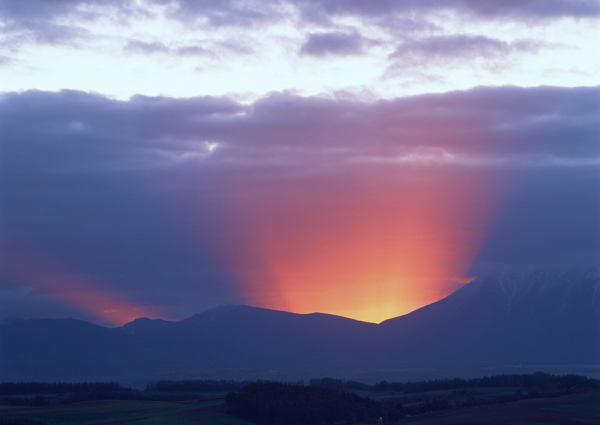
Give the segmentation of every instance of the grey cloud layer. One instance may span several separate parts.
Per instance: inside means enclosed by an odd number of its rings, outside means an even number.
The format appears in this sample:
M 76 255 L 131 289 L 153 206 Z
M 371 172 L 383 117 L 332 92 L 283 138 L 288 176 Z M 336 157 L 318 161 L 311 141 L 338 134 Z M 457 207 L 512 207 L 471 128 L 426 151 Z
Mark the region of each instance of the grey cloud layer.
M 276 21 L 284 16 L 279 10 L 278 6 L 285 2 L 277 1 L 265 1 L 251 2 L 245 1 L 225 0 L 216 2 L 211 0 L 181 0 L 173 2 L 169 0 L 150 0 L 151 3 L 165 5 L 169 5 L 167 15 L 173 18 L 185 21 L 192 20 L 196 18 L 205 18 L 211 26 L 249 26 L 270 21 Z
M 127 52 L 146 54 L 160 53 L 173 54 L 181 56 L 200 55 L 205 55 L 210 54 L 210 51 L 198 45 L 191 45 L 176 47 L 170 47 L 161 42 L 145 42 L 138 40 L 128 40 L 128 41 L 124 49 Z
M 170 15 L 184 20 L 192 16 L 204 16 L 209 18 L 213 24 L 245 24 L 249 22 L 275 18 L 279 15 L 280 6 L 290 4 L 302 11 L 315 11 L 332 16 L 338 15 L 383 16 L 390 13 L 435 10 L 454 10 L 491 18 L 498 17 L 523 18 L 596 17 L 600 15 L 600 6 L 596 0 L 528 0 L 518 1 L 492 0 L 483 2 L 478 0 L 350 0 L 309 0 L 241 1 L 227 0 L 216 2 L 209 0 L 149 0 L 148 4 L 167 5 Z M 138 4 L 130 0 L 32 0 L 22 1 L 0 0 L 0 11 L 6 19 L 22 21 L 44 19 L 75 13 L 85 18 L 92 19 L 102 13 L 106 7 L 129 15 L 140 12 Z
M 337 55 L 341 56 L 361 54 L 365 46 L 370 41 L 365 39 L 357 32 L 352 32 L 348 33 L 342 32 L 331 32 L 327 33 L 314 33 L 308 34 L 306 41 L 301 48 L 300 53 L 304 55 L 316 56 Z
M 568 17 L 596 17 L 600 15 L 600 5 L 595 0 L 554 0 L 550 1 L 534 0 L 526 0 L 517 2 L 501 0 L 491 0 L 483 2 L 478 0 L 351 0 L 294 0 L 247 2 L 222 1 L 217 4 L 208 0 L 201 1 L 191 0 L 179 0 L 174 3 L 175 16 L 182 17 L 199 16 L 206 17 L 213 25 L 246 25 L 254 21 L 275 20 L 285 15 L 280 7 L 291 4 L 305 17 L 314 20 L 325 21 L 331 17 L 347 15 L 354 16 L 382 18 L 390 14 L 447 10 L 490 19 L 503 18 L 526 20 L 540 20 Z M 164 0 L 153 0 L 154 3 L 171 3 Z
M 478 0 L 401 0 L 397 1 L 383 0 L 292 0 L 301 10 L 316 11 L 328 15 L 341 15 L 384 16 L 390 13 L 439 10 L 451 10 L 488 18 L 535 19 L 541 19 L 567 17 L 595 17 L 600 15 L 600 5 L 595 0 L 554 0 L 550 1 L 536 0 L 511 1 L 499 0 L 482 1 Z
M 554 0 L 550 1 L 528 0 L 517 2 L 498 0 L 483 1 L 475 0 L 400 0 L 396 1 L 384 0 L 311 0 L 237 1 L 229 0 L 216 2 L 209 0 L 149 0 L 144 4 L 165 6 L 165 16 L 182 21 L 201 19 L 209 26 L 248 26 L 278 21 L 289 18 L 290 11 L 314 22 L 326 23 L 339 16 L 354 16 L 363 19 L 370 19 L 385 25 L 390 22 L 391 17 L 401 17 L 406 14 L 424 15 L 438 11 L 454 11 L 469 18 L 525 20 L 531 22 L 544 22 L 565 17 L 584 18 L 597 18 L 600 14 L 600 4 L 593 0 Z M 80 25 L 66 25 L 55 22 L 56 18 L 73 17 L 81 23 L 103 16 L 118 17 L 124 21 L 139 15 L 152 15 L 145 6 L 129 0 L 34 0 L 22 1 L 0 0 L 0 16 L 5 25 L 2 31 L 6 33 L 28 31 L 41 42 L 57 43 L 86 36 L 85 29 Z M 397 24 L 399 19 L 391 19 Z
M 226 97 L 201 97 L 186 99 L 136 96 L 125 102 L 73 91 L 55 93 L 31 91 L 20 94 L 9 93 L 2 96 L 1 122 L 4 134 L 18 134 L 20 142 L 6 142 L 3 147 L 4 156 L 15 154 L 14 161 L 6 161 L 9 169 L 22 162 L 26 153 L 50 166 L 53 162 L 36 155 L 40 146 L 50 146 L 49 154 L 65 147 L 57 157 L 70 161 L 73 155 L 90 154 L 90 158 L 120 158 L 120 152 L 138 150 L 146 156 L 159 157 L 161 153 L 184 154 L 206 141 L 220 142 L 222 146 L 216 158 L 226 159 L 256 153 L 261 158 L 283 154 L 293 147 L 295 154 L 318 155 L 322 148 L 340 148 L 344 155 L 401 155 L 418 148 L 442 148 L 457 154 L 480 156 L 529 157 L 533 155 L 570 159 L 598 158 L 598 113 L 600 100 L 598 88 L 533 88 L 504 87 L 496 89 L 478 88 L 469 91 L 432 94 L 367 103 L 348 99 L 301 97 L 278 92 L 247 106 Z M 25 138 L 32 148 L 21 151 Z M 94 141 L 81 145 L 80 140 Z
M 56 18 L 74 17 L 82 23 L 102 16 L 121 15 L 132 15 L 134 11 L 133 2 L 129 0 L 90 1 L 84 0 L 34 0 L 22 1 L 0 0 L 0 30 L 0 34 L 4 33 L 10 36 L 7 44 L 12 45 L 25 41 L 33 41 L 38 43 L 55 44 L 71 43 L 71 42 L 92 37 L 83 26 L 54 22 Z M 95 9 L 81 10 L 86 6 L 90 6 Z
M 131 53 L 147 55 L 152 54 L 161 54 L 181 56 L 222 56 L 229 53 L 230 54 L 245 55 L 253 53 L 253 49 L 241 42 L 232 41 L 217 42 L 205 41 L 199 41 L 193 44 L 174 44 L 168 45 L 159 41 L 150 42 L 146 42 L 139 40 L 128 40 L 123 49 L 127 53 Z
M 401 61 L 400 65 L 404 64 L 419 65 L 458 60 L 481 58 L 492 59 L 505 57 L 514 52 L 523 52 L 534 53 L 547 45 L 544 43 L 531 40 L 520 40 L 510 43 L 484 36 L 454 35 L 450 36 L 436 36 L 415 40 L 404 41 L 389 57 Z
M 240 301 L 233 289 L 234 278 L 219 254 L 220 244 L 236 237 L 228 234 L 229 202 L 240 193 L 228 192 L 223 180 L 253 181 L 258 192 L 284 180 L 342 181 L 348 176 L 376 172 L 382 159 L 392 160 L 384 175 L 401 179 L 404 167 L 459 167 L 476 176 L 490 171 L 490 159 L 505 158 L 495 164 L 496 173 L 521 176 L 516 190 L 474 268 L 597 263 L 600 259 L 600 180 L 599 176 L 600 88 L 536 88 L 498 87 L 420 96 L 368 103 L 346 98 L 305 98 L 279 92 L 246 106 L 224 96 L 179 99 L 136 96 L 128 101 L 117 101 L 98 95 L 70 91 L 9 93 L 0 96 L 0 156 L 3 162 L 0 171 L 0 233 L 4 241 L 15 241 L 49 253 L 75 269 L 101 278 L 110 287 L 147 304 L 152 303 L 183 316 L 219 303 Z M 0 273 L 1 291 L 12 286 L 11 278 Z M 453 155 L 470 160 L 444 162 Z M 17 305 L 14 289 L 9 298 Z M 220 144 L 211 152 L 208 143 Z

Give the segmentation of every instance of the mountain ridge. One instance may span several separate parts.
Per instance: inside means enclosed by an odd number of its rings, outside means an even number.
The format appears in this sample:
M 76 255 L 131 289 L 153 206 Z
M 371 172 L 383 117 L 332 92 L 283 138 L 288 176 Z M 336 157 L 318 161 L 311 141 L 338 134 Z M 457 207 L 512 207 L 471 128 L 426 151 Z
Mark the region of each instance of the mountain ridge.
M 226 305 L 207 310 L 180 321 L 140 318 L 117 328 L 108 328 L 73 319 L 31 319 L 0 325 L 0 381 L 41 380 L 102 380 L 207 377 L 250 379 L 295 379 L 319 376 L 364 377 L 387 370 L 459 367 L 496 367 L 509 364 L 544 364 L 549 365 L 600 364 L 600 313 L 597 308 L 600 283 L 597 271 L 570 271 L 561 272 L 535 272 L 515 274 L 490 274 L 473 280 L 445 298 L 407 314 L 375 324 L 323 313 L 300 314 L 240 305 Z

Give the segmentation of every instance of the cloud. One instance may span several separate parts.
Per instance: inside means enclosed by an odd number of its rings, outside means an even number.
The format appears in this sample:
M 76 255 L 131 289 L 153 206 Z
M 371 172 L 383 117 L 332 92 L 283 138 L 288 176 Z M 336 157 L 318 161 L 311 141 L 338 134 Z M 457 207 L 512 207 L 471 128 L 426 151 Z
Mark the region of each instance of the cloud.
M 301 46 L 300 54 L 318 57 L 333 55 L 337 56 L 358 55 L 363 53 L 365 45 L 370 41 L 361 36 L 359 32 L 355 31 L 353 32 L 340 32 L 318 33 L 311 33 L 307 35 L 305 43 Z
M 26 43 L 30 43 L 50 45 L 71 45 L 79 48 L 81 42 L 92 40 L 96 36 L 82 26 L 58 24 L 50 22 L 46 22 L 28 21 L 29 22 L 9 23 L 0 28 L 0 35 L 4 34 L 1 44 L 9 49 L 13 51 L 22 44 Z
M 94 6 L 108 7 L 117 9 L 123 12 L 135 9 L 135 2 L 130 0 L 54 0 L 50 1 L 42 0 L 33 0 L 26 2 L 15 2 L 8 0 L 3 0 L 0 4 L 0 10 L 5 18 L 14 20 L 43 19 L 51 19 L 58 16 L 75 13 L 87 18 L 92 19 L 102 13 L 102 10 L 93 10 Z M 81 6 L 88 6 L 87 10 Z
M 85 22 L 97 19 L 103 16 L 112 16 L 116 14 L 121 17 L 135 14 L 140 9 L 135 6 L 135 2 L 127 0 L 110 0 L 101 2 L 92 0 L 58 0 L 54 1 L 36 0 L 25 2 L 15 2 L 8 0 L 1 0 L 0 5 L 0 23 L 4 24 L 0 28 L 0 32 L 12 37 L 13 42 L 33 41 L 37 43 L 48 44 L 71 44 L 81 40 L 89 40 L 92 36 L 89 31 L 84 28 Z M 65 23 L 65 21 L 77 23 Z
M 483 36 L 460 35 L 436 36 L 413 40 L 407 40 L 400 44 L 394 52 L 388 57 L 398 61 L 392 68 L 407 66 L 427 66 L 433 64 L 440 64 L 455 63 L 459 61 L 477 59 L 507 60 L 508 56 L 516 52 L 535 53 L 541 49 L 549 46 L 545 43 L 531 40 L 518 40 L 511 43 L 496 39 Z
M 485 17 L 496 17 L 500 16 L 509 18 L 524 19 L 542 19 L 572 17 L 576 18 L 597 17 L 600 15 L 600 4 L 593 0 L 577 0 L 573 1 L 565 0 L 541 1 L 537 0 L 528 0 L 517 2 L 508 2 L 500 0 L 485 2 L 480 2 L 476 0 L 459 1 L 452 2 L 457 5 L 457 7 L 466 9 L 477 15 Z
M 196 45 L 190 45 L 186 46 L 180 47 L 176 49 L 176 54 L 182 56 L 190 56 L 205 55 L 209 53 L 210 52 L 206 49 L 200 46 Z
M 0 197 L 3 209 L 0 228 L 4 243 L 16 243 L 60 263 L 60 270 L 81 278 L 113 297 L 150 308 L 160 316 L 178 319 L 217 304 L 232 302 L 267 303 L 266 295 L 288 297 L 275 282 L 317 270 L 333 280 L 336 269 L 352 271 L 353 264 L 361 264 L 361 272 L 347 274 L 350 279 L 372 270 L 402 271 L 389 253 L 429 257 L 421 270 L 450 270 L 441 251 L 451 246 L 457 269 L 473 267 L 592 263 L 600 257 L 600 181 L 599 177 L 600 90 L 596 87 L 558 88 L 481 87 L 470 90 L 367 102 L 347 97 L 304 97 L 277 92 L 246 105 L 226 97 L 173 98 L 136 96 L 125 102 L 76 91 L 4 93 L 0 97 L 1 154 Z M 28 284 L 0 270 L 4 290 Z M 418 237 L 423 231 L 440 243 L 429 247 Z M 411 240 L 412 251 L 405 251 L 395 241 Z M 314 260 L 314 252 L 334 268 Z M 264 286 L 247 286 L 257 279 Z M 11 301 L 22 292 L 12 290 Z M 299 293 L 296 300 L 310 299 Z
M 188 21 L 196 19 L 204 19 L 210 26 L 239 26 L 246 27 L 267 22 L 277 21 L 284 16 L 280 10 L 278 2 L 260 1 L 256 2 L 252 1 L 240 1 L 228 0 L 216 2 L 209 0 L 179 0 L 175 1 L 161 0 L 149 0 L 154 4 L 168 5 L 167 12 L 167 16 L 184 21 Z
M 511 20 L 526 21 L 532 23 L 546 23 L 552 20 L 568 17 L 575 18 L 597 18 L 600 14 L 600 5 L 595 0 L 557 0 L 549 1 L 531 0 L 512 2 L 498 0 L 482 2 L 477 0 L 414 0 L 384 1 L 359 0 L 353 1 L 335 0 L 241 1 L 228 0 L 216 2 L 208 0 L 150 0 L 139 2 L 128 0 L 61 0 L 51 1 L 41 0 L 21 1 L 1 0 L 0 5 L 0 15 L 4 24 L 2 32 L 9 34 L 27 33 L 40 43 L 68 43 L 89 35 L 85 29 L 85 22 L 105 18 L 113 19 L 116 15 L 123 21 L 140 16 L 148 17 L 161 13 L 168 18 L 190 23 L 200 23 L 213 27 L 249 27 L 274 23 L 302 16 L 306 19 L 328 26 L 339 17 L 350 16 L 389 27 L 391 22 L 401 25 L 405 31 L 430 27 L 428 15 L 440 12 L 451 11 L 467 19 Z M 64 24 L 65 19 L 74 24 Z M 163 11 L 157 12 L 156 7 Z
M 154 54 L 159 53 L 180 56 L 198 56 L 213 55 L 213 50 L 219 49 L 225 49 L 234 50 L 239 53 L 248 53 L 248 51 L 244 51 L 243 47 L 235 45 L 235 43 L 212 43 L 211 48 L 204 47 L 198 44 L 182 45 L 173 45 L 169 46 L 161 42 L 146 42 L 139 40 L 128 40 L 123 50 L 127 52 L 139 54 Z
M 408 153 L 395 156 L 367 156 L 357 159 L 358 162 L 371 162 L 385 164 L 428 165 L 453 165 L 471 167 L 527 168 L 568 167 L 595 167 L 600 166 L 600 157 L 568 158 L 545 154 L 513 155 L 472 155 L 464 153 L 454 154 L 443 148 L 432 147 L 416 148 L 416 149 Z
M 353 156 L 383 155 L 390 158 L 410 154 L 416 149 L 442 149 L 452 155 L 466 154 L 476 156 L 524 158 L 523 164 L 530 162 L 531 154 L 567 160 L 597 158 L 597 88 L 563 88 L 543 87 L 528 89 L 515 87 L 481 88 L 472 90 L 366 102 L 346 98 L 302 97 L 286 93 L 275 93 L 246 106 L 226 97 L 201 97 L 185 99 L 137 96 L 126 102 L 74 91 L 9 93 L 2 96 L 4 128 L 27 138 L 35 147 L 50 137 L 54 141 L 50 153 L 56 152 L 56 160 L 72 164 L 73 152 L 84 155 L 87 151 L 74 149 L 78 140 L 90 138 L 90 160 L 118 158 L 129 150 L 135 158 L 161 158 L 161 153 L 180 153 L 206 141 L 222 142 L 225 146 L 220 155 L 231 159 L 256 154 L 257 161 L 293 153 L 288 160 L 302 160 L 303 156 L 320 155 L 322 150 L 336 152 L 341 161 Z M 22 144 L 5 143 L 4 150 L 7 155 Z M 23 158 L 17 157 L 6 163 L 9 170 Z M 54 163 L 47 158 L 36 167 Z M 103 144 L 93 143 L 98 137 L 106 139 Z
M 124 50 L 130 52 L 147 54 L 158 53 L 170 53 L 171 49 L 161 42 L 153 42 L 149 43 L 138 40 L 128 40 Z
M 402 14 L 411 12 L 452 11 L 468 15 L 490 19 L 501 19 L 505 18 L 523 20 L 557 19 L 565 17 L 573 17 L 577 18 L 590 17 L 594 18 L 600 16 L 600 5 L 593 0 L 556 0 L 550 1 L 528 0 L 516 2 L 509 2 L 501 0 L 494 0 L 483 2 L 476 0 L 426 0 L 416 1 L 410 0 L 386 1 L 357 0 L 352 2 L 341 0 L 291 0 L 294 4 L 308 16 L 316 16 L 320 14 L 327 16 L 353 16 L 384 17 L 390 14 Z
M 522 50 L 528 44 L 521 42 L 515 43 L 514 46 L 510 43 L 482 36 L 454 35 L 452 36 L 440 36 L 430 37 L 419 40 L 412 40 L 403 42 L 389 57 L 392 58 L 403 58 L 407 56 L 442 57 L 459 57 L 464 58 L 483 57 L 487 58 L 510 53 L 514 49 Z

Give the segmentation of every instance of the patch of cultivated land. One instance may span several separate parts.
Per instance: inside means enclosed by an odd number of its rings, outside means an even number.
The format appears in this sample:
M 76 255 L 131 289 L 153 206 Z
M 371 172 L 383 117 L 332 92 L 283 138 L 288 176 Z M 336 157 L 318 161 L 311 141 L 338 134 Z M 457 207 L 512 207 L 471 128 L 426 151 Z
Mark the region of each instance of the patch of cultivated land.
M 600 425 L 600 390 L 587 390 L 559 396 L 551 396 L 560 393 L 555 388 L 541 396 L 536 387 L 474 387 L 455 390 L 450 389 L 408 393 L 397 391 L 375 391 L 358 390 L 353 392 L 374 399 L 388 416 L 400 421 L 388 425 L 405 424 L 428 425 L 502 425 L 506 424 L 527 425 Z M 8 420 L 25 419 L 49 425 L 120 425 L 124 424 L 145 425 L 257 425 L 226 413 L 228 409 L 225 403 L 225 392 L 150 392 L 134 392 L 139 400 L 108 400 L 88 401 L 70 404 L 58 404 L 63 400 L 72 400 L 68 394 L 46 394 L 41 400 L 50 405 L 37 407 L 29 406 L 0 406 L 0 419 Z M 420 413 L 405 419 L 401 411 L 410 413 L 427 411 L 423 407 L 436 405 L 436 401 L 447 406 L 458 408 Z M 297 404 L 295 399 L 275 401 L 274 407 L 292 408 Z M 131 396 L 132 392 L 128 391 L 116 392 L 114 396 Z M 320 391 L 324 389 L 310 386 L 300 388 Z M 395 409 L 399 402 L 405 408 L 398 413 Z M 11 398 L 7 396 L 3 401 L 10 405 Z M 309 404 L 303 412 L 315 405 Z M 34 400 L 33 395 L 23 396 Z M 272 399 L 262 397 L 263 402 Z M 569 387 L 573 392 L 577 387 Z
M 502 425 L 506 424 L 525 425 L 600 425 L 600 392 L 580 393 L 551 398 L 543 398 L 524 400 L 503 404 L 445 411 L 420 415 L 407 419 L 403 423 L 413 423 L 421 425 Z
M 114 401 L 108 401 L 88 402 L 62 406 L 49 406 L 34 408 L 0 409 L 0 418 L 9 419 L 24 418 L 42 422 L 51 425 L 117 425 L 133 423 L 137 425 L 157 425 L 161 424 L 178 425 L 198 424 L 225 425 L 249 425 L 250 423 L 227 414 L 223 399 L 194 402 Z

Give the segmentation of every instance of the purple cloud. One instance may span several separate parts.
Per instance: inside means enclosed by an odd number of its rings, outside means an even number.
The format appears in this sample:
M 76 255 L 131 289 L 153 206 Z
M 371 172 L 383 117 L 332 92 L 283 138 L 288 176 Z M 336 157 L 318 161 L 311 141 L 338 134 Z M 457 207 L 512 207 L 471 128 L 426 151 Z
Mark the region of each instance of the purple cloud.
M 188 45 L 190 46 L 185 46 L 177 48 L 176 50 L 176 54 L 180 56 L 190 56 L 205 55 L 209 53 L 210 52 L 206 49 L 200 46 L 196 45 Z
M 150 0 L 151 3 L 158 4 L 167 4 L 171 7 L 167 15 L 173 18 L 184 21 L 188 21 L 200 18 L 206 19 L 209 24 L 213 26 L 239 26 L 246 27 L 261 23 L 277 20 L 283 16 L 277 7 L 279 2 L 261 1 L 256 2 L 250 1 L 243 1 L 225 0 L 216 2 L 211 0 Z
M 0 0 L 0 15 L 9 20 L 19 20 L 23 21 L 34 20 L 45 20 L 64 15 L 76 12 L 77 8 L 82 5 L 103 5 L 124 10 L 131 8 L 134 2 L 127 0 L 108 0 L 104 1 L 92 0 L 36 0 L 22 1 Z M 83 16 L 87 18 L 92 18 L 98 15 L 94 12 L 78 12 Z
M 0 33 L 13 35 L 13 42 L 27 41 L 33 39 L 36 43 L 51 44 L 68 44 L 81 39 L 88 39 L 92 36 L 86 29 L 79 25 L 62 24 L 54 21 L 58 18 L 69 16 L 85 21 L 96 19 L 103 15 L 109 15 L 130 16 L 136 13 L 146 13 L 129 0 L 109 0 L 105 1 L 91 0 L 38 0 L 22 1 L 0 0 L 0 17 L 4 24 L 0 31 Z M 96 5 L 101 6 L 102 10 L 95 11 L 83 10 L 79 6 Z
M 579 18 L 597 18 L 600 14 L 600 4 L 593 0 L 525 0 L 517 2 L 498 0 L 483 1 L 475 0 L 400 0 L 396 1 L 382 0 L 319 0 L 239 1 L 228 0 L 216 2 L 209 0 L 147 0 L 151 4 L 168 5 L 168 17 L 183 21 L 202 20 L 210 26 L 240 26 L 244 27 L 275 22 L 290 18 L 289 4 L 295 8 L 294 15 L 299 13 L 306 19 L 327 24 L 335 17 L 351 16 L 388 25 L 392 22 L 404 22 L 405 28 L 428 26 L 426 15 L 437 11 L 452 11 L 468 18 L 507 19 L 534 22 L 570 17 Z M 0 0 L 0 14 L 4 22 L 3 33 L 29 32 L 41 42 L 64 43 L 86 34 L 82 26 L 67 26 L 54 22 L 59 18 L 68 16 L 84 20 L 92 20 L 102 16 L 120 16 L 126 19 L 138 14 L 151 15 L 150 11 L 142 5 L 130 0 L 36 0 L 22 1 Z M 405 14 L 416 14 L 415 19 L 406 20 Z M 88 5 L 94 8 L 81 8 Z
M 327 16 L 366 16 L 379 18 L 391 14 L 414 12 L 427 12 L 437 10 L 449 10 L 461 13 L 490 19 L 505 18 L 524 20 L 553 19 L 565 17 L 598 17 L 600 13 L 600 4 L 593 0 L 554 0 L 550 1 L 536 0 L 511 1 L 499 0 L 482 1 L 478 0 L 401 0 L 397 1 L 381 0 L 290 0 L 308 16 L 318 16 L 319 14 Z
M 572 89 L 545 87 L 526 89 L 516 87 L 480 88 L 443 94 L 429 94 L 370 103 L 351 100 L 296 96 L 278 92 L 245 106 L 226 97 L 200 97 L 185 99 L 158 97 L 133 96 L 130 101 L 114 101 L 99 95 L 89 95 L 78 91 L 8 93 L 0 97 L 2 124 L 7 131 L 31 134 L 32 143 L 56 137 L 57 146 L 62 146 L 64 141 L 86 138 L 93 134 L 108 138 L 112 142 L 97 147 L 108 151 L 124 148 L 134 148 L 156 153 L 189 149 L 189 141 L 208 140 L 223 142 L 228 148 L 220 153 L 234 156 L 265 149 L 263 153 L 285 151 L 294 146 L 295 152 L 319 153 L 321 148 L 345 148 L 344 152 L 371 154 L 383 151 L 400 152 L 420 146 L 445 147 L 457 152 L 498 155 L 554 155 L 572 157 L 596 155 L 599 149 L 597 143 L 599 101 L 597 88 Z M 578 134 L 575 142 L 566 134 Z M 446 127 L 453 127 L 453 133 L 446 133 Z M 7 143 L 4 148 L 21 146 Z
M 316 33 L 311 33 L 307 35 L 305 43 L 301 46 L 300 54 L 319 57 L 331 55 L 339 56 L 356 55 L 363 53 L 364 48 L 367 42 L 357 31 L 348 33 L 342 32 Z
M 543 47 L 547 47 L 546 43 L 529 40 L 520 40 L 510 43 L 504 41 L 483 36 L 454 35 L 450 36 L 436 36 L 415 40 L 404 41 L 388 58 L 400 60 L 399 65 L 427 65 L 433 62 L 439 62 L 480 58 L 492 59 L 505 57 L 514 52 L 523 52 L 534 53 Z
M 149 43 L 138 40 L 129 40 L 124 48 L 125 51 L 136 53 L 152 54 L 153 53 L 170 53 L 171 49 L 161 42 L 155 42 Z
M 124 51 L 133 53 L 144 54 L 150 54 L 161 53 L 180 56 L 191 56 L 206 55 L 212 53 L 207 49 L 198 45 L 191 45 L 176 47 L 170 47 L 161 42 L 153 42 L 149 43 L 138 40 L 129 40 L 124 48 Z
M 11 58 L 7 56 L 4 56 L 0 55 L 0 66 L 4 66 L 9 64 L 13 62 L 14 60 Z
M 491 18 L 502 17 L 521 19 L 541 19 L 571 17 L 577 18 L 596 17 L 600 16 L 600 4 L 594 0 L 534 0 L 512 1 L 496 0 L 483 2 L 476 0 L 456 0 L 456 5 L 479 16 Z

